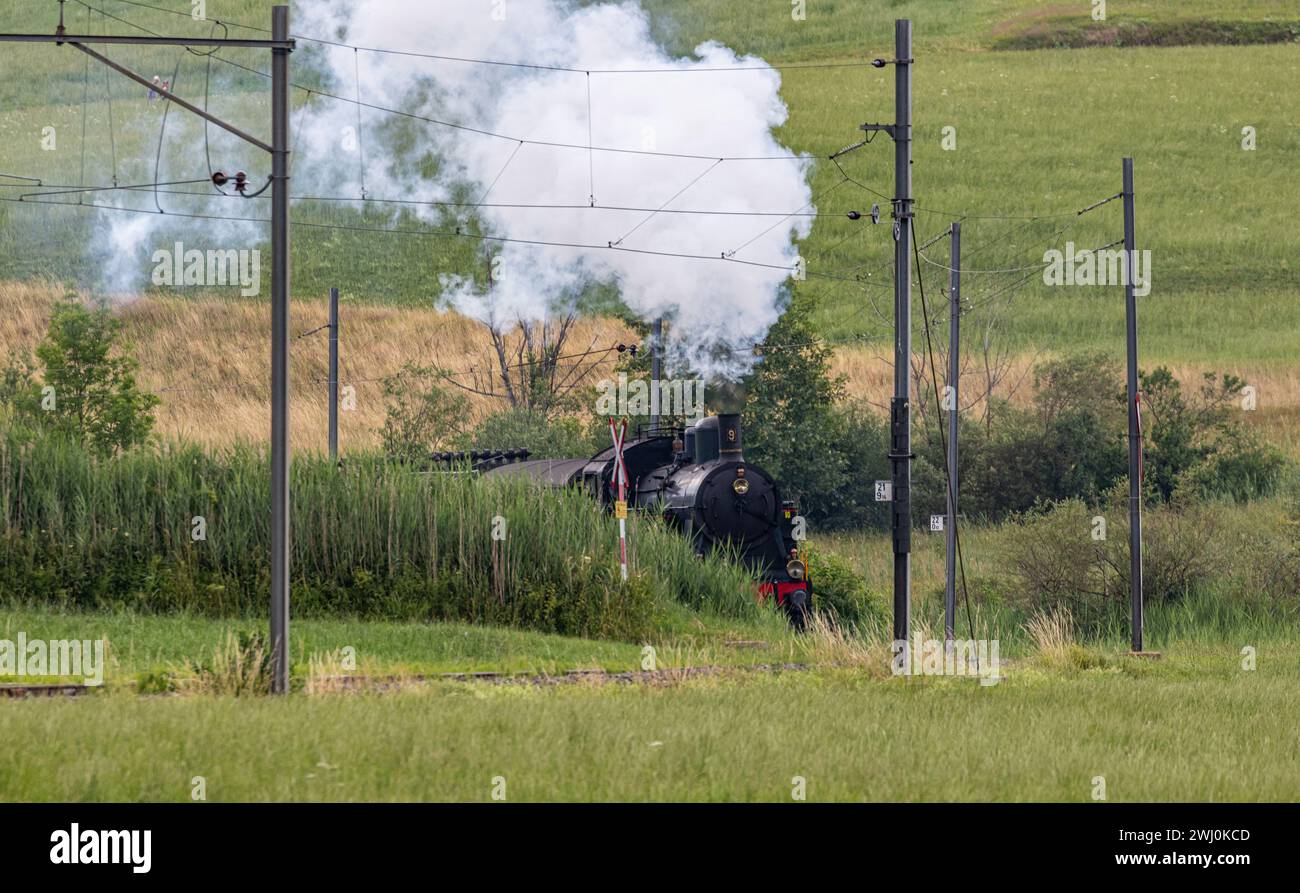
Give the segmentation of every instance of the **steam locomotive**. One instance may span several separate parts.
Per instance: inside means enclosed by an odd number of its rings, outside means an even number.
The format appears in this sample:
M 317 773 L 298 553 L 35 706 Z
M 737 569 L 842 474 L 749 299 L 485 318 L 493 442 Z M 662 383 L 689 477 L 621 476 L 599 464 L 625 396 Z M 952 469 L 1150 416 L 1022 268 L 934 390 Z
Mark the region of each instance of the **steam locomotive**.
M 803 629 L 812 606 L 812 585 L 793 533 L 798 508 L 794 502 L 781 500 L 776 482 L 761 468 L 743 459 L 740 415 L 720 413 L 684 428 L 662 427 L 642 429 L 624 442 L 623 456 L 627 474 L 629 506 L 658 514 L 690 539 L 699 555 L 724 544 L 737 550 L 757 579 L 759 600 L 774 598 L 795 628 Z M 588 459 L 522 460 L 521 451 L 473 454 L 476 466 L 485 475 L 524 475 L 547 487 L 584 487 L 606 510 L 614 511 L 617 499 L 616 456 L 612 446 Z

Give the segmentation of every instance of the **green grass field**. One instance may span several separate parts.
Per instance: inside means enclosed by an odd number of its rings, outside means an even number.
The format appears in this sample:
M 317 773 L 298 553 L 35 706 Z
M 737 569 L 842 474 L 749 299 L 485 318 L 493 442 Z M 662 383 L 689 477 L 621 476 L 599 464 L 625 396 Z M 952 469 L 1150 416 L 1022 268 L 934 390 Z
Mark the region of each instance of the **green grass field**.
M 982 686 L 972 680 L 868 679 L 850 671 L 801 672 L 707 680 L 666 687 L 499 687 L 450 683 L 402 694 L 299 697 L 286 702 L 263 699 L 98 697 L 5 705 L 11 720 L 0 729 L 0 798 L 11 800 L 190 800 L 193 777 L 204 776 L 209 800 L 420 800 L 489 801 L 498 776 L 505 779 L 507 800 L 790 801 L 796 775 L 806 780 L 808 801 L 1000 800 L 1092 802 L 1096 777 L 1105 778 L 1107 800 L 1294 800 L 1300 796 L 1300 755 L 1293 730 L 1298 664 L 1287 640 L 1260 644 L 1258 669 L 1244 672 L 1235 647 L 1184 649 L 1158 663 L 1123 663 L 1107 669 L 1047 674 L 1026 665 L 996 685 Z
M 338 662 L 344 649 L 354 649 L 357 675 L 376 676 L 484 672 L 542 675 L 577 670 L 629 671 L 641 669 L 646 645 L 654 647 L 657 667 L 736 666 L 794 661 L 804 656 L 799 640 L 775 623 L 737 621 L 684 612 L 678 623 L 667 623 L 644 643 L 564 636 L 505 627 L 457 623 L 404 623 L 343 619 L 294 619 L 292 627 L 294 676 L 306 680 L 314 662 Z M 242 619 L 121 612 L 66 612 L 37 607 L 7 609 L 0 620 L 0 639 L 14 640 L 20 630 L 33 639 L 104 639 L 107 643 L 106 685 L 130 690 L 141 673 L 182 669 L 188 661 L 208 661 L 223 648 L 230 632 L 264 632 L 265 619 L 254 616 Z M 30 683 L 32 679 L 0 676 L 0 683 Z M 51 676 L 37 681 L 58 681 Z

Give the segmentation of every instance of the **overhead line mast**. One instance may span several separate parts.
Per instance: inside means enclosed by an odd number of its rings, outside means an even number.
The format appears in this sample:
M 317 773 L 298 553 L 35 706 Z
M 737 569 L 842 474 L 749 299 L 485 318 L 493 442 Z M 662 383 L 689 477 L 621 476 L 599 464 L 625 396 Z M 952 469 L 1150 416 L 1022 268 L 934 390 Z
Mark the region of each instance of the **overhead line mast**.
M 894 250 L 895 332 L 894 391 L 890 404 L 891 534 L 894 558 L 893 615 L 893 637 L 895 642 L 907 642 L 910 630 L 911 463 L 914 457 L 911 446 L 910 391 L 911 355 L 911 299 L 910 256 L 913 234 L 913 205 L 911 176 L 912 150 L 911 130 L 912 90 L 910 67 L 912 63 L 912 21 L 898 18 L 895 23 L 895 56 L 894 60 L 876 59 L 871 64 L 878 69 L 892 63 L 895 67 L 895 120 L 894 124 L 868 123 L 859 126 L 865 135 L 863 139 L 829 156 L 832 161 L 870 143 L 877 132 L 886 132 L 895 144 L 895 188 L 892 203 Z M 871 217 L 873 223 L 879 223 L 879 212 L 873 207 Z M 849 219 L 861 219 L 854 212 Z
M 894 640 L 907 642 L 910 631 L 911 461 L 910 377 L 911 367 L 911 286 L 909 268 L 913 216 L 911 186 L 912 143 L 911 137 L 912 89 L 910 69 L 912 61 L 912 24 L 909 19 L 896 20 L 895 39 L 895 123 L 891 135 L 895 144 L 895 195 L 893 199 L 895 250 L 895 391 L 890 410 L 890 454 L 893 482 L 891 521 L 894 562 Z
M 272 39 L 254 39 L 72 34 L 66 30 L 61 1 L 59 21 L 54 34 L 0 33 L 0 42 L 43 43 L 71 46 L 166 99 L 272 155 L 272 187 L 271 250 L 272 254 L 271 351 L 272 386 L 271 433 L 271 574 L 270 627 L 273 693 L 289 692 L 289 591 L 290 561 L 288 406 L 289 344 L 289 232 L 290 220 L 288 160 L 289 144 L 289 54 L 296 44 L 289 34 L 288 6 L 272 6 Z M 86 44 L 121 44 L 156 46 L 271 49 L 272 53 L 272 140 L 268 144 L 89 48 Z

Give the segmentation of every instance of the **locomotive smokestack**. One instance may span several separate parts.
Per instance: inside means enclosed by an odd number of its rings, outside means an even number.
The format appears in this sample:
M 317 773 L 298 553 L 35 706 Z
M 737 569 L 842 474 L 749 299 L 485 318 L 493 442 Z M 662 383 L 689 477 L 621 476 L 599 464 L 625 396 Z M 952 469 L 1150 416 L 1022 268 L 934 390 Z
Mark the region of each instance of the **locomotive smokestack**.
M 734 460 L 742 459 L 742 440 L 741 417 L 739 413 L 720 413 L 717 418 L 718 422 L 719 452 L 721 457 Z

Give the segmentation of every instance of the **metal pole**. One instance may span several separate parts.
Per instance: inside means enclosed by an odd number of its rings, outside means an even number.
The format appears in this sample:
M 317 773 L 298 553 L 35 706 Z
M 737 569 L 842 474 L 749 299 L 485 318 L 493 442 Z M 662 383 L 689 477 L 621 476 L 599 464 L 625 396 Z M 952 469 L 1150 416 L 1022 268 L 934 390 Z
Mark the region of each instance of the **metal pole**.
M 337 461 L 338 454 L 339 366 L 339 291 L 336 287 L 330 289 L 329 354 L 329 370 L 328 375 L 329 397 L 329 454 L 332 461 Z
M 960 299 L 960 222 L 954 222 L 951 227 L 950 274 L 950 318 L 948 392 L 950 407 L 948 411 L 948 466 L 947 547 L 945 602 L 945 642 L 952 642 L 955 634 L 956 576 L 956 537 L 958 486 L 959 361 L 961 304 Z
M 651 388 L 652 427 L 657 429 L 660 425 L 662 409 L 660 401 L 660 381 L 662 373 L 662 339 L 663 335 L 662 322 L 662 317 L 656 317 L 652 325 Z
M 289 691 L 289 585 L 291 554 L 290 549 L 289 361 L 289 304 L 290 288 L 288 159 L 289 151 L 289 49 L 275 48 L 272 61 L 272 179 L 271 372 L 272 384 L 271 417 L 271 486 L 272 490 L 270 632 L 272 664 L 272 693 L 283 694 Z M 274 6 L 272 10 L 272 35 L 275 40 L 287 40 L 289 32 L 289 6 Z
M 251 40 L 154 36 L 147 38 L 98 35 L 70 35 L 61 23 L 54 35 L 0 33 L 0 42 L 45 42 L 70 45 L 128 78 L 160 93 L 169 101 L 230 132 L 241 139 L 272 154 L 272 439 L 272 466 L 271 595 L 272 691 L 288 692 L 289 540 L 288 358 L 289 350 L 289 199 L 288 188 L 289 116 L 289 55 L 296 43 L 289 37 L 288 6 L 277 6 L 272 9 L 273 40 Z M 86 47 L 86 43 L 121 43 L 160 46 L 254 47 L 272 49 L 272 141 L 270 145 L 161 88 L 131 70 Z M 12 179 L 27 179 L 4 174 Z
M 1129 496 L 1131 583 L 1131 645 L 1134 652 L 1143 652 L 1143 590 L 1141 502 L 1142 443 L 1139 415 L 1139 386 L 1137 353 L 1136 276 L 1136 261 L 1134 204 L 1133 159 L 1127 156 L 1123 160 L 1123 187 L 1125 262 L 1128 424 L 1129 446 Z
M 895 641 L 907 641 L 910 630 L 910 551 L 911 517 L 910 491 L 911 469 L 910 392 L 911 352 L 910 257 L 912 213 L 911 180 L 911 117 L 912 103 L 910 70 L 912 46 L 912 25 L 909 19 L 896 20 L 895 80 L 896 92 L 896 114 L 893 133 L 895 145 L 895 196 L 893 200 L 895 225 L 895 390 L 891 405 L 892 514 L 891 519 L 894 559 L 894 583 L 893 604 Z

